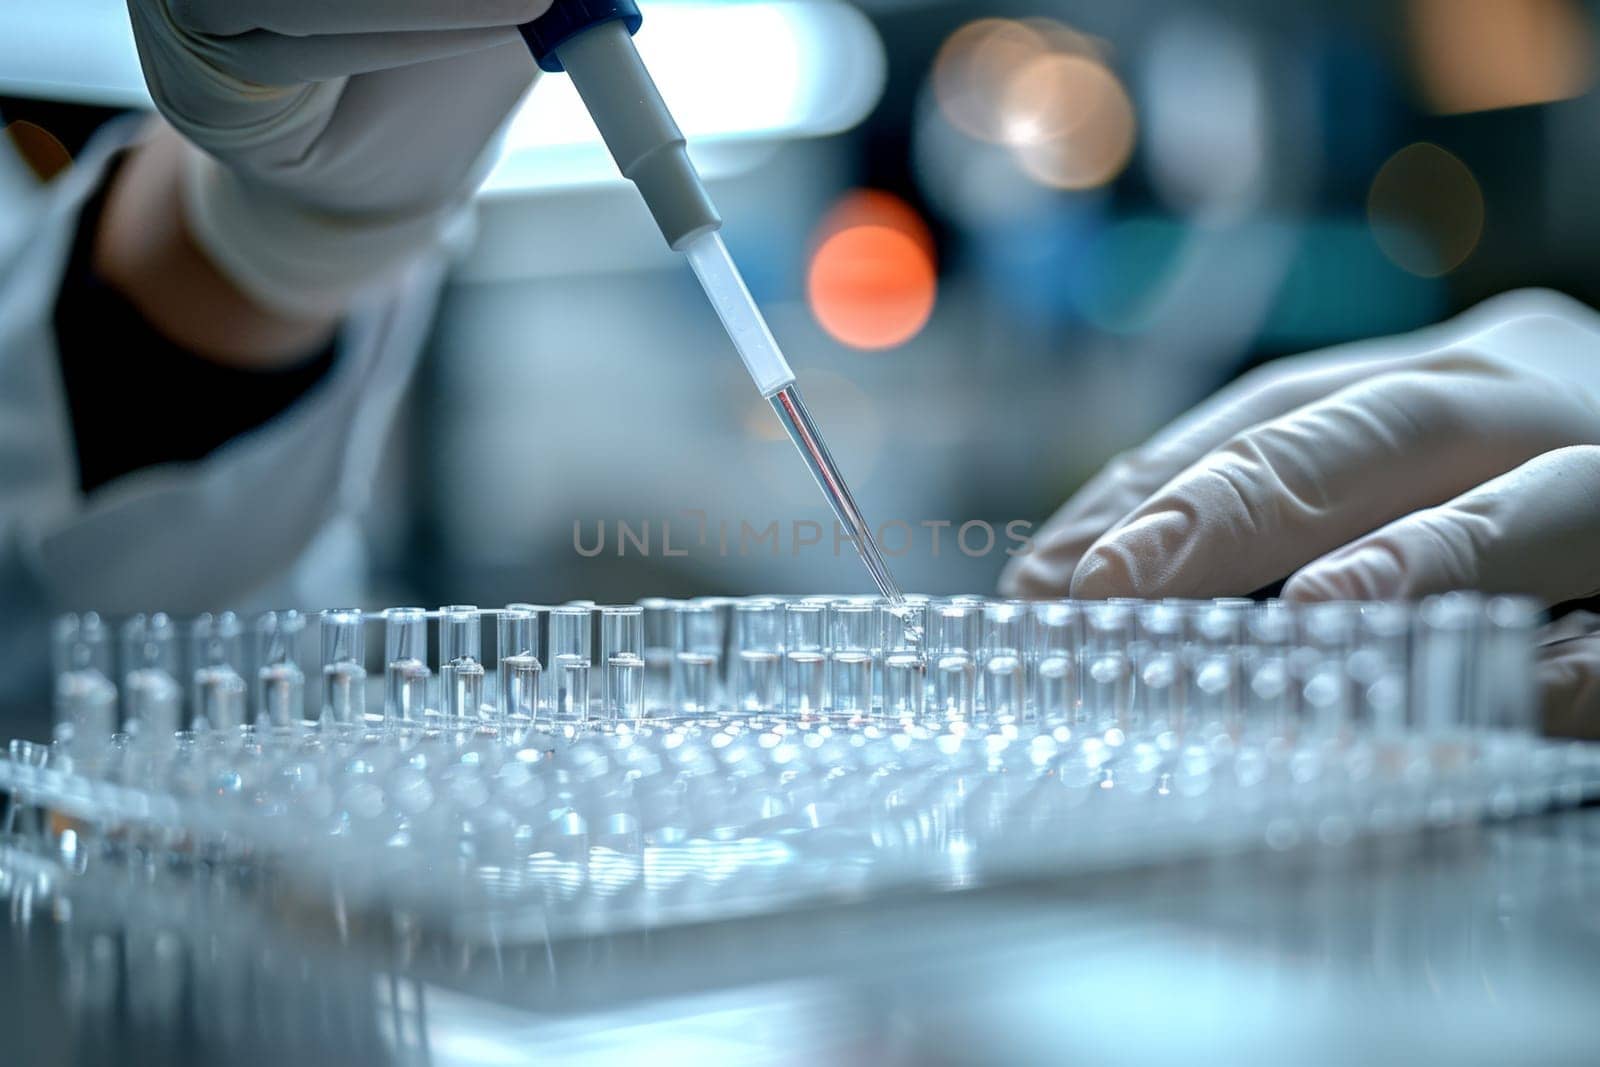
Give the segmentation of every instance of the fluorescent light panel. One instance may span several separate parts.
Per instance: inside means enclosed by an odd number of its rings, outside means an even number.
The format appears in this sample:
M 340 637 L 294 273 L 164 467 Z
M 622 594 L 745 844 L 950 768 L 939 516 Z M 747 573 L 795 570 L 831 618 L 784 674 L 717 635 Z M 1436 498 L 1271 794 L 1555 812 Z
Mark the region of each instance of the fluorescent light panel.
M 776 2 L 728 3 L 691 2 L 645 4 L 646 21 L 636 43 L 676 118 L 690 140 L 766 140 L 837 133 L 863 120 L 881 96 L 885 73 L 884 50 L 875 30 L 858 10 L 837 0 L 780 0 Z M 129 27 L 124 0 L 54 0 L 49 4 L 0 5 L 0 92 L 114 106 L 150 106 Z M 503 157 L 485 188 L 497 193 L 617 180 L 615 169 L 599 147 L 599 137 L 568 78 L 546 76 L 510 123 Z

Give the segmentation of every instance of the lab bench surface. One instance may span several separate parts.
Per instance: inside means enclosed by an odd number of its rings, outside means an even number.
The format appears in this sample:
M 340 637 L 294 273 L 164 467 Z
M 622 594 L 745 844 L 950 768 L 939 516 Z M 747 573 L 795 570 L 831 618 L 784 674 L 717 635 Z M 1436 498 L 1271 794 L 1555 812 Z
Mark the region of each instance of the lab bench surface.
M 0 864 L 0 894 L 10 913 L 0 924 L 0 1064 L 197 1064 L 730 1063 L 1600 1063 L 1600 809 L 1588 808 L 1495 824 L 985 888 L 897 896 L 768 916 L 540 943 L 366 937 L 335 920 L 278 915 L 272 923 L 186 921 L 183 908 L 161 910 L 132 888 L 52 877 L 48 865 L 11 850 Z

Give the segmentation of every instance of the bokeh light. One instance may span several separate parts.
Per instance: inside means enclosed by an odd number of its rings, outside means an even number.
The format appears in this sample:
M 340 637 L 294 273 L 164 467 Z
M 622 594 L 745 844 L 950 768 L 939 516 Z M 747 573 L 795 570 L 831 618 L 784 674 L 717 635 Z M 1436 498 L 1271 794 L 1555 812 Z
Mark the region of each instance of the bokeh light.
M 932 78 L 934 94 L 943 115 L 954 127 L 977 139 L 1000 144 L 1007 137 L 1000 105 L 1010 78 L 1028 61 L 1050 52 L 1050 40 L 1035 26 L 1011 19 L 983 18 L 962 26 L 946 40 L 935 59 Z
M 818 227 L 807 280 L 807 299 L 814 317 L 828 334 L 845 345 L 866 350 L 887 349 L 904 343 L 919 333 L 930 317 L 938 294 L 931 234 L 915 209 L 894 195 L 865 189 L 848 195 L 829 211 Z
M 843 196 L 828 210 L 814 232 L 813 239 L 818 244 L 842 230 L 865 225 L 887 226 L 904 234 L 924 250 L 931 264 L 934 257 L 934 246 L 931 232 L 917 210 L 898 196 L 881 190 L 857 189 Z
M 1001 111 L 1006 144 L 1027 145 L 1067 136 L 1083 125 L 1098 106 L 1104 82 L 1093 73 L 1100 67 L 1096 61 L 1074 54 L 1046 54 L 1029 61 L 1009 79 L 1002 101 Z
M 1463 113 L 1556 101 L 1581 95 L 1594 84 L 1596 51 L 1591 19 L 1574 0 L 1411 0 L 1409 9 L 1412 38 L 1422 88 L 1432 110 L 1442 113 Z
M 1016 157 L 1026 173 L 1043 184 L 1062 189 L 1089 189 L 1112 180 L 1126 165 L 1134 146 L 1135 122 L 1132 104 L 1119 79 L 1101 62 L 1088 56 L 1056 53 L 1035 58 L 1013 75 L 1002 104 Z
M 1373 181 L 1368 198 L 1368 216 L 1374 237 L 1386 256 L 1403 269 L 1423 277 L 1436 277 L 1455 269 L 1471 255 L 1481 237 L 1485 212 L 1483 197 L 1477 180 L 1461 160 L 1436 144 L 1421 142 L 1400 149 L 1383 164 Z
M 1109 50 L 1107 43 L 1083 33 L 1053 18 L 1042 16 L 1022 18 L 1019 23 L 1038 34 L 1045 44 L 1048 51 L 1099 57 Z
M 918 186 L 930 209 L 963 228 L 985 229 L 996 226 L 1027 225 L 1052 209 L 1060 198 L 1022 172 L 1010 147 L 975 141 L 945 121 L 929 91 L 919 103 L 912 136 L 912 163 Z
M 1105 62 L 1101 44 L 1057 21 L 1041 18 L 1021 20 L 986 18 L 963 25 L 943 44 L 933 66 L 932 87 L 939 112 L 950 125 L 976 140 L 1008 147 L 1015 165 L 1033 181 L 1055 189 L 1082 190 L 1105 184 L 1122 171 L 1132 151 L 1135 134 L 1134 110 L 1125 88 Z

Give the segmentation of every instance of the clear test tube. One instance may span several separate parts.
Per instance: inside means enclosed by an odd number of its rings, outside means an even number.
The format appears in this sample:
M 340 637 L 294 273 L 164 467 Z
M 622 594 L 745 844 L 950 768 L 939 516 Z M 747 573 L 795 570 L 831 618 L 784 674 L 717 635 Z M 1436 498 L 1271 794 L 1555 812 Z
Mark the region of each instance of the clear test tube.
M 787 714 L 809 720 L 823 715 L 827 706 L 825 633 L 826 609 L 824 605 L 802 601 L 784 604 L 784 709 Z
M 824 620 L 822 624 L 826 630 L 827 620 L 827 609 L 841 600 L 851 600 L 840 593 L 812 593 L 806 597 L 801 597 L 789 603 L 799 603 L 821 609 Z M 823 633 L 822 640 L 827 644 L 827 633 Z
M 695 597 L 695 602 L 710 608 L 716 620 L 717 631 L 720 641 L 717 678 L 719 707 L 731 706 L 732 678 L 735 669 L 736 613 L 739 602 L 737 598 L 718 596 Z
M 761 715 L 776 713 L 782 709 L 782 663 L 783 605 L 777 600 L 754 598 L 737 603 L 734 611 L 735 645 L 735 661 L 732 673 L 732 704 L 740 713 Z
M 507 610 L 528 612 L 534 616 L 537 638 L 533 652 L 539 659 L 542 665 L 548 663 L 548 616 L 552 606 L 525 602 L 514 602 L 506 605 Z
M 923 653 L 925 669 L 929 627 L 931 622 L 931 609 L 936 599 L 926 594 L 908 593 L 903 595 L 899 606 L 910 610 L 905 616 L 895 639 L 907 649 L 914 648 Z M 889 626 L 886 618 L 879 629 L 885 640 L 884 651 L 888 650 Z M 892 602 L 879 597 L 875 602 L 881 606 L 888 606 Z
M 258 727 L 285 729 L 303 722 L 305 715 L 305 675 L 298 663 L 296 655 L 299 640 L 305 626 L 305 619 L 298 611 L 288 610 L 280 612 L 266 612 L 256 620 L 255 722 Z
M 914 600 L 909 597 L 900 605 L 885 601 L 879 602 L 880 628 L 883 635 L 883 714 L 891 718 L 919 720 L 925 716 L 927 693 L 927 645 L 929 606 L 926 597 Z
M 319 621 L 320 636 L 322 691 L 322 720 L 325 725 L 362 724 L 365 716 L 365 684 L 366 680 L 363 617 L 360 609 L 337 609 L 324 612 Z
M 609 720 L 637 721 L 644 716 L 644 690 L 646 663 L 644 658 L 643 609 L 637 606 L 608 606 L 601 609 L 601 648 L 603 679 L 602 717 Z
M 690 601 L 678 605 L 675 610 L 675 637 L 672 682 L 672 711 L 673 715 L 706 716 L 715 714 L 717 708 L 722 642 L 720 625 L 714 608 L 702 602 Z
M 384 716 L 389 726 L 421 722 L 427 714 L 428 690 L 432 672 L 428 665 L 427 628 L 427 611 L 419 607 L 395 607 L 384 610 L 385 630 L 385 693 Z
M 1539 736 L 1542 730 L 1537 667 L 1537 630 L 1545 618 L 1539 604 L 1528 597 L 1500 596 L 1491 598 L 1484 607 L 1479 654 L 1476 658 L 1474 725 L 1477 730 L 1481 764 L 1488 773 L 1491 810 L 1504 815 L 1518 809 L 1535 810 L 1548 801 L 1547 785 L 1554 784 L 1559 799 L 1575 802 L 1583 796 L 1582 773 L 1569 765 L 1563 770 L 1552 764 L 1546 744 Z
M 475 605 L 452 605 L 439 608 L 439 651 L 440 711 L 447 723 L 454 724 L 477 720 L 482 716 L 486 670 L 482 660 L 482 625 L 481 614 Z
M 1354 646 L 1347 663 L 1352 690 L 1353 723 L 1357 729 L 1380 741 L 1398 741 L 1405 731 L 1408 675 L 1408 644 L 1412 620 L 1409 608 L 1399 603 L 1370 603 L 1359 606 L 1355 625 Z
M 910 645 L 922 648 L 926 647 L 930 612 L 935 598 L 925 594 L 908 593 L 903 595 L 902 604 L 913 609 L 903 635 L 905 641 Z M 880 598 L 879 604 L 891 603 Z
M 549 714 L 549 702 L 552 698 L 551 687 L 549 633 L 550 614 L 555 608 L 551 605 L 544 605 L 525 602 L 507 604 L 508 609 L 530 612 L 534 616 L 536 631 L 535 655 L 541 666 L 541 674 L 535 702 L 536 706 L 535 718 Z
M 241 673 L 242 659 L 242 627 L 233 612 L 225 612 L 218 615 L 200 614 L 190 624 L 191 699 L 190 704 L 191 728 L 227 730 L 246 724 L 248 687 Z
M 1355 645 L 1357 606 L 1346 601 L 1309 604 L 1302 609 L 1301 630 L 1302 662 L 1299 669 L 1301 728 L 1304 736 L 1332 741 L 1347 738 L 1355 725 L 1354 694 L 1349 668 Z
M 592 658 L 591 633 L 591 608 L 579 605 L 565 605 L 551 609 L 549 620 L 549 639 L 550 659 L 549 672 L 550 704 L 553 717 L 558 721 L 581 722 L 588 720 L 590 704 L 590 678 Z
M 1078 652 L 1082 642 L 1080 626 L 1081 617 L 1078 605 L 1070 600 L 1035 604 L 1032 609 L 1033 623 L 1031 636 L 1033 671 L 1033 701 L 1041 721 L 1050 726 L 1071 725 L 1080 699 Z
M 1024 661 L 1026 612 L 1022 604 L 1009 602 L 991 602 L 983 605 L 982 632 L 982 703 L 984 712 L 991 721 L 1002 724 L 1022 721 L 1026 717 L 1027 695 L 1025 685 Z
M 53 633 L 53 650 L 55 671 L 54 700 L 54 738 L 61 742 L 99 740 L 107 738 L 117 730 L 117 688 L 110 679 L 111 659 L 108 630 L 95 612 L 64 615 L 56 621 Z
M 667 598 L 654 597 L 642 599 L 638 603 L 642 610 L 642 620 L 644 648 L 643 655 L 646 663 L 644 700 L 647 711 L 653 714 L 665 711 L 672 700 L 672 666 L 674 654 L 675 601 Z
M 1296 634 L 1295 615 L 1289 605 L 1280 600 L 1269 600 L 1258 605 L 1247 615 L 1246 628 L 1248 639 L 1244 648 L 1243 665 L 1246 689 L 1244 734 L 1254 743 L 1265 744 L 1293 737 L 1298 704 L 1298 688 L 1294 685 L 1291 658 Z
M 873 711 L 874 683 L 874 649 L 881 641 L 875 634 L 878 618 L 874 603 L 848 600 L 835 602 L 829 609 L 829 632 L 830 636 L 829 673 L 830 709 L 833 715 L 853 718 L 869 716 Z
M 1193 666 L 1200 653 L 1199 640 L 1195 627 L 1202 612 L 1211 607 L 1214 602 L 1206 599 L 1170 597 L 1163 598 L 1158 602 L 1177 613 L 1180 621 L 1181 635 L 1180 658 L 1186 693 L 1193 678 Z M 1192 707 L 1184 710 L 1184 718 L 1187 729 L 1196 725 Z
M 943 721 L 967 721 L 974 716 L 976 704 L 977 663 L 981 637 L 982 608 L 976 604 L 950 602 L 931 607 L 931 628 L 929 634 L 929 668 L 932 675 L 932 714 Z
M 176 677 L 177 651 L 176 627 L 165 613 L 136 614 L 125 621 L 121 632 L 124 712 L 128 731 L 148 739 L 171 738 L 181 727 L 182 691 Z
M 1236 740 L 1243 726 L 1244 704 L 1244 669 L 1242 647 L 1246 620 L 1252 603 L 1233 598 L 1195 604 L 1189 608 L 1193 652 L 1188 661 L 1189 678 L 1187 719 L 1189 731 L 1211 742 L 1224 737 Z
M 499 613 L 497 624 L 498 688 L 497 709 L 501 722 L 509 726 L 524 726 L 537 720 L 542 664 L 538 654 L 539 640 L 539 618 L 531 605 L 509 605 Z
M 591 599 L 575 599 L 564 602 L 561 606 L 589 609 L 590 635 L 589 643 L 586 647 L 591 654 L 591 662 L 593 662 L 593 651 L 599 647 L 599 637 L 600 615 L 598 602 Z M 595 694 L 591 685 L 591 697 Z
M 1476 717 L 1472 710 L 1477 698 L 1473 684 L 1476 679 L 1475 658 L 1478 654 L 1478 632 L 1484 615 L 1482 598 L 1474 593 L 1458 592 L 1426 598 L 1417 610 L 1412 697 L 1414 727 L 1423 733 L 1442 736 L 1457 734 Z
M 1481 652 L 1476 661 L 1476 725 L 1483 729 L 1506 734 L 1529 735 L 1539 733 L 1540 725 L 1536 668 L 1536 632 L 1543 620 L 1543 613 L 1537 602 L 1527 597 L 1499 596 L 1490 599 L 1485 606 Z
M 1135 613 L 1134 624 L 1135 639 L 1132 644 L 1133 689 L 1127 733 L 1140 732 L 1156 737 L 1171 733 L 1181 734 L 1185 727 L 1187 673 L 1184 661 L 1184 621 L 1182 608 L 1165 602 L 1141 604 Z
M 1085 606 L 1085 640 L 1082 670 L 1083 701 L 1079 714 L 1079 725 L 1098 731 L 1122 730 L 1125 734 L 1141 730 L 1143 725 L 1131 719 L 1133 670 L 1130 648 L 1133 642 L 1133 613 L 1127 604 L 1109 601 Z

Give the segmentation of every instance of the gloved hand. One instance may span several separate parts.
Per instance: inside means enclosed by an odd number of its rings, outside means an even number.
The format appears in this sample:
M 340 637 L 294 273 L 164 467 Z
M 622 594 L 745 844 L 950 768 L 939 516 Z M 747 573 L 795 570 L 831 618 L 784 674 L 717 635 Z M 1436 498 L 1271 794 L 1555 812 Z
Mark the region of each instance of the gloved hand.
M 277 311 L 305 317 L 340 312 L 354 294 L 441 241 L 483 173 L 489 143 L 532 82 L 537 68 L 513 27 L 543 14 L 551 0 L 128 0 L 134 34 L 150 91 L 162 115 L 196 147 L 185 178 L 185 211 L 192 233 L 214 261 L 247 293 Z
M 1422 353 L 1354 358 L 1300 357 L 1251 373 L 1143 446 L 1113 462 L 1040 530 L 1031 553 L 1012 561 L 1001 587 L 1015 595 L 1190 597 L 1242 595 L 1287 577 L 1288 599 L 1413 598 L 1454 589 L 1529 593 L 1551 604 L 1600 594 L 1600 470 L 1600 330 L 1575 322 L 1563 324 L 1562 343 L 1588 359 L 1560 362 L 1581 372 L 1565 379 L 1539 372 L 1549 329 L 1514 321 Z M 1563 709 L 1594 731 L 1600 723 L 1600 638 L 1569 632 L 1542 665 L 1546 683 L 1597 706 Z

